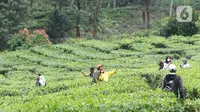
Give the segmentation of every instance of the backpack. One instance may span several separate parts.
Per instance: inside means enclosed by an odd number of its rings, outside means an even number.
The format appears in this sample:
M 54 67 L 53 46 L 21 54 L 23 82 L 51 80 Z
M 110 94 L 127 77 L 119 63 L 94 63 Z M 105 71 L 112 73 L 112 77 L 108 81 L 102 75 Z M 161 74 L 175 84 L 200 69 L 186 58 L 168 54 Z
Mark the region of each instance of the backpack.
M 167 83 L 165 87 L 164 86 L 164 91 L 170 92 L 168 91 L 173 91 L 174 85 L 175 85 L 174 80 L 169 80 L 171 81 L 167 81 Z

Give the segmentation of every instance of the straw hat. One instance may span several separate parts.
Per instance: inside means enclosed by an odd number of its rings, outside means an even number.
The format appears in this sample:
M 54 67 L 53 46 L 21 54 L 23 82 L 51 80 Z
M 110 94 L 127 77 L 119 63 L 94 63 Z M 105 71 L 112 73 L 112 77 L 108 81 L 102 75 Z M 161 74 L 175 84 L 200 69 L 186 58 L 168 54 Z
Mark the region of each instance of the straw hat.
M 104 66 L 101 64 L 97 64 L 96 67 L 98 70 L 101 66 L 102 67 Z

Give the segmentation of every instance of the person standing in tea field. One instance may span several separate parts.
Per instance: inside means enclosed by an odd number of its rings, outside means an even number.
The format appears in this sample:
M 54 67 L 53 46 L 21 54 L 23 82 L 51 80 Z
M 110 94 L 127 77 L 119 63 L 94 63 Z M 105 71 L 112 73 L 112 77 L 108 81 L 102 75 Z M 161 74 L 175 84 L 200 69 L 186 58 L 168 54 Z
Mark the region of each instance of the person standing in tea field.
M 182 62 L 184 63 L 179 66 L 182 68 L 190 68 L 190 67 L 189 63 L 188 63 L 186 58 L 183 58 Z
M 46 86 L 46 81 L 43 75 L 39 74 L 37 74 L 36 81 L 36 86 Z
M 99 64 L 96 66 L 97 70 L 94 74 L 92 82 L 97 83 L 98 81 L 101 82 L 103 81 L 108 82 L 109 77 L 114 76 L 112 75 L 116 74 L 117 69 L 116 69 L 113 71 L 108 72 L 104 72 L 104 69 L 102 64 Z
M 165 91 L 170 92 L 174 92 L 174 93 L 178 99 L 179 98 L 184 99 L 185 95 L 184 97 L 184 90 L 181 77 L 176 74 L 176 70 L 177 70 L 176 66 L 174 64 L 170 64 L 169 67 L 169 69 L 170 73 L 166 75 L 163 81 L 162 89 Z
M 90 74 L 85 74 L 84 72 L 80 72 L 83 73 L 81 74 L 87 77 L 91 77 L 91 79 L 94 75 L 94 67 L 90 67 Z

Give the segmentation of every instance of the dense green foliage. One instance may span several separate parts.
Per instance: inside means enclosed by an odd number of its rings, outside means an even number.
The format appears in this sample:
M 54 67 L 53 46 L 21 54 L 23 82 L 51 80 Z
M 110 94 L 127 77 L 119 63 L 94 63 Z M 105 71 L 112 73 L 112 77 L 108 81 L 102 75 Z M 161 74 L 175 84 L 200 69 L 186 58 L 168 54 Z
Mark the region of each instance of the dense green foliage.
M 17 50 L 22 49 L 27 49 L 31 47 L 40 45 L 51 44 L 51 42 L 50 42 L 46 33 L 45 30 L 41 29 L 35 30 L 34 32 L 30 33 L 26 27 L 25 29 L 24 29 L 12 36 L 12 37 L 8 42 L 9 49 L 13 51 L 19 49 Z
M 196 35 L 192 37 L 173 36 L 166 39 L 162 37 L 158 37 L 152 36 L 147 38 L 145 37 L 133 37 L 126 35 L 129 38 L 118 39 L 118 38 L 110 40 L 110 39 L 100 41 L 98 40 L 88 40 L 82 39 L 76 40 L 72 40 L 66 44 L 50 45 L 34 47 L 28 50 L 24 50 L 12 52 L 4 52 L 0 54 L 0 107 L 0 111 L 166 111 L 170 112 L 181 111 L 200 111 L 200 107 L 199 64 L 199 59 L 200 55 L 198 54 L 200 42 L 200 36 Z M 177 100 L 174 94 L 163 92 L 160 87 L 161 87 L 162 80 L 169 71 L 158 71 L 158 63 L 160 60 L 164 60 L 167 55 L 173 56 L 173 62 L 178 68 L 177 72 L 182 78 L 184 86 L 186 90 L 186 100 L 182 101 Z M 108 71 L 118 68 L 117 74 L 109 79 L 109 81 L 91 85 L 91 79 L 83 76 L 80 71 L 88 72 L 89 66 L 94 66 L 99 63 L 104 64 L 105 70 Z M 35 87 L 35 72 L 38 72 L 44 75 L 47 81 L 47 87 Z M 181 69 L 179 66 L 183 57 L 187 57 L 192 68 L 188 69 Z
M 62 38 L 66 38 L 67 36 L 67 30 L 68 32 L 71 28 L 71 23 L 70 25 L 68 17 L 64 14 L 63 14 L 58 10 L 54 10 L 50 16 L 48 23 L 47 29 L 47 33 L 52 41 L 56 43 L 60 42 Z
M 109 37 L 113 35 L 117 35 L 121 34 L 126 33 L 132 34 L 136 36 L 146 37 L 152 35 L 161 36 L 179 35 L 190 36 L 199 32 L 200 30 L 199 20 L 195 19 L 189 23 L 180 23 L 173 19 L 169 19 L 169 23 L 162 25 L 163 19 L 169 17 L 169 7 L 171 3 L 171 0 L 31 0 L 27 1 L 21 0 L 16 1 L 12 0 L 3 0 L 0 4 L 1 9 L 1 13 L 0 18 L 2 20 L 0 23 L 1 28 L 0 31 L 0 50 L 8 48 L 7 43 L 10 38 L 17 32 L 21 29 L 26 28 L 30 30 L 41 29 L 45 29 L 48 33 L 49 37 L 53 43 L 56 43 L 65 41 L 66 37 L 91 37 L 96 38 Z M 187 5 L 192 6 L 194 11 L 198 11 L 199 7 L 198 8 L 199 0 L 173 0 L 172 15 L 175 15 L 177 6 L 182 5 Z M 150 14 L 149 19 L 143 14 L 147 14 L 148 11 Z M 147 27 L 153 30 L 148 30 L 144 29 Z
M 28 2 L 27 4 L 26 0 L 5 0 L 0 2 L 0 28 L 0 50 L 6 48 L 4 47 L 8 47 L 7 46 L 6 42 L 8 41 L 8 37 L 11 37 L 15 32 L 24 27 L 25 22 L 26 23 L 28 16 Z
M 178 35 L 187 36 L 191 36 L 195 34 L 197 34 L 198 30 L 198 18 L 199 16 L 197 12 L 193 12 L 193 17 L 191 18 L 193 18 L 191 22 L 178 22 L 176 19 L 176 17 L 171 17 L 167 19 L 166 18 L 164 19 L 167 23 L 162 25 L 160 32 L 162 36 L 168 37 L 172 35 Z M 161 22 L 163 22 L 162 20 Z

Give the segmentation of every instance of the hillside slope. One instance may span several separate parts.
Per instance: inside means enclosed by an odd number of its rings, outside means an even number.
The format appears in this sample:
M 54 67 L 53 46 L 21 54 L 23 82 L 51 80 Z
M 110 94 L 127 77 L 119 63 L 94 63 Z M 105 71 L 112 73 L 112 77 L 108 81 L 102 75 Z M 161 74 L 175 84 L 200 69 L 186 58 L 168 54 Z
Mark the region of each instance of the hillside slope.
M 200 48 L 200 40 L 199 35 L 191 37 L 181 37 L 175 36 L 167 39 L 160 37 L 153 37 L 143 38 L 131 37 L 122 39 L 118 39 L 110 41 L 90 40 L 81 40 L 64 44 L 53 45 L 49 46 L 40 46 L 32 48 L 29 50 L 10 52 L 6 53 L 6 52 L 0 54 L 0 111 L 72 111 L 185 111 L 200 111 L 200 90 L 199 67 L 200 56 L 199 52 Z M 164 60 L 167 55 L 173 56 L 173 63 L 177 65 L 178 69 L 178 74 L 182 77 L 184 85 L 187 90 L 186 99 L 184 103 L 178 102 L 173 94 L 164 92 L 160 89 L 163 77 L 169 72 L 165 71 L 158 71 L 158 63 L 160 60 Z M 119 69 L 116 75 L 109 79 L 108 83 L 91 84 L 91 79 L 83 76 L 80 72 L 82 71 L 87 72 L 89 67 L 94 66 L 99 63 L 104 64 L 105 70 L 108 71 L 118 68 Z M 44 75 L 47 81 L 47 87 L 35 87 L 35 72 L 38 72 Z M 189 69 L 180 69 L 181 59 L 186 56 L 189 60 L 189 62 L 193 67 Z

